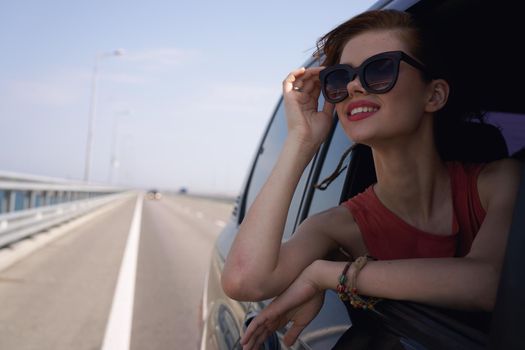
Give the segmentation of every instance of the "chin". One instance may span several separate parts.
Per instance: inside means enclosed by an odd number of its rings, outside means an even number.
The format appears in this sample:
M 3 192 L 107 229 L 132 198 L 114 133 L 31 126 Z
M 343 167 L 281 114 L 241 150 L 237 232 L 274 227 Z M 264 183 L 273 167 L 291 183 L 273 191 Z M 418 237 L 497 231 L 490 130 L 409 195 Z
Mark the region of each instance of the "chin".
M 361 131 L 354 127 L 350 127 L 346 126 L 348 127 L 343 127 L 346 135 L 352 142 L 357 143 L 368 145 L 369 145 L 373 142 L 373 138 L 370 134 L 370 132 L 364 132 L 364 130 Z

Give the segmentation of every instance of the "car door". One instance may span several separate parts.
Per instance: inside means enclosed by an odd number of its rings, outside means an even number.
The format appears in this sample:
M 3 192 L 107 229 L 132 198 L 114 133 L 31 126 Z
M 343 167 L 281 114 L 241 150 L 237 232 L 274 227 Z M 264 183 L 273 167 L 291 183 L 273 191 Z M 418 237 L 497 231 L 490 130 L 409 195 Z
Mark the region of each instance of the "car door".
M 280 100 L 271 119 L 260 145 L 256 153 L 254 162 L 239 200 L 230 221 L 218 237 L 212 256 L 212 260 L 208 274 L 203 299 L 203 317 L 204 323 L 201 349 L 212 349 L 229 350 L 239 347 L 239 340 L 242 330 L 264 305 L 264 303 L 246 303 L 238 302 L 227 297 L 220 287 L 220 277 L 225 259 L 245 213 L 253 203 L 257 195 L 264 184 L 277 160 L 287 135 L 287 126 L 282 99 Z M 305 193 L 305 187 L 308 183 L 315 157 L 304 171 L 292 199 L 285 226 L 283 240 L 288 239 L 296 226 L 299 212 Z M 275 336 L 267 342 L 279 346 Z

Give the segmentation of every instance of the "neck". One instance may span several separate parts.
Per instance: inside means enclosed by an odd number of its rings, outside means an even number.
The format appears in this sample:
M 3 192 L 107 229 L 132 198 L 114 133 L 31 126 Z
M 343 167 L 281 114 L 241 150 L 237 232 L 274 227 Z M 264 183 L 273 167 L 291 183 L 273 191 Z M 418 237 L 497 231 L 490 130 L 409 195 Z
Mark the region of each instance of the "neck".
M 448 210 L 450 201 L 450 181 L 446 165 L 440 158 L 434 145 L 433 137 L 428 137 L 424 139 L 393 142 L 389 142 L 388 147 L 374 146 L 373 151 L 374 161 L 377 177 L 377 183 L 374 188 L 376 194 L 386 207 L 408 222 L 416 226 L 424 227 Z

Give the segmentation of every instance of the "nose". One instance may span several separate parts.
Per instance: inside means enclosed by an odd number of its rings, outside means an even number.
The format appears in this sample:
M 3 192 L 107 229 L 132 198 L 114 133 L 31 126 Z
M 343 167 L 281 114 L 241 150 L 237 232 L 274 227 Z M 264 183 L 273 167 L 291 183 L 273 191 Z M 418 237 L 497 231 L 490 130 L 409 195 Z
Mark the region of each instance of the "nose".
M 349 95 L 350 96 L 355 96 L 357 92 L 358 93 L 364 94 L 367 92 L 366 91 L 361 84 L 360 80 L 358 75 L 356 74 L 350 82 L 349 81 L 346 87 Z

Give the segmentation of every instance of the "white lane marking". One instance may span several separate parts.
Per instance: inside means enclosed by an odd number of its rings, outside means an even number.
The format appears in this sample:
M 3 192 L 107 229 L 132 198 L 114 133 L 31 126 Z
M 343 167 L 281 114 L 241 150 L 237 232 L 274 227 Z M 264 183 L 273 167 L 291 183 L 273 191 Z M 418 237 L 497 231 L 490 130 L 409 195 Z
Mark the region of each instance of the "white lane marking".
M 143 196 L 139 195 L 136 203 L 124 254 L 120 268 L 117 284 L 114 295 L 110 314 L 106 328 L 102 350 L 128 350 L 130 347 L 130 340 L 132 325 L 134 300 L 135 280 L 140 232 L 143 201 Z
M 212 218 L 207 217 L 207 216 L 203 211 L 177 203 L 174 203 L 172 207 L 178 209 L 180 213 L 181 212 L 189 216 L 191 215 L 199 219 L 208 221 L 209 222 L 214 222 L 214 225 L 223 228 L 227 225 L 226 221 L 218 219 L 217 220 L 213 220 Z
M 206 321 L 208 317 L 208 291 L 209 277 L 210 269 L 207 269 L 204 281 L 204 286 L 202 300 L 202 313 L 201 317 L 203 322 L 207 322 Z

